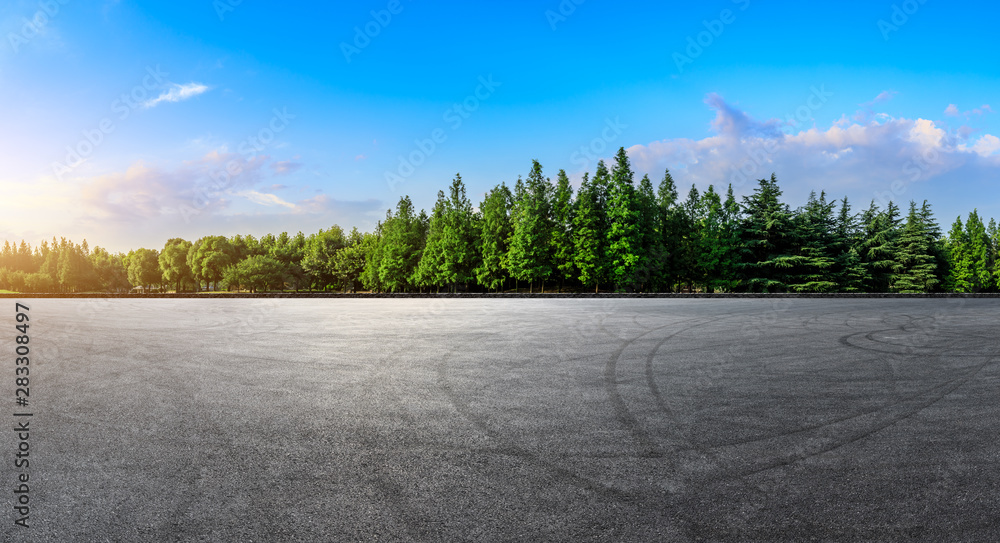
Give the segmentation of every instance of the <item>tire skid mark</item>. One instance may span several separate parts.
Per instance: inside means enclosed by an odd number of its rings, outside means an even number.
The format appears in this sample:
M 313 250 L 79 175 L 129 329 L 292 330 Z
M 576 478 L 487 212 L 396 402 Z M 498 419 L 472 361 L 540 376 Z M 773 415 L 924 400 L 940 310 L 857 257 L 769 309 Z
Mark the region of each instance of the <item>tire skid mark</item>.
M 447 374 L 447 363 L 455 352 L 451 351 L 442 355 L 438 367 L 438 384 L 451 404 L 461 416 L 470 422 L 490 439 L 498 444 L 497 450 L 506 455 L 516 457 L 527 463 L 543 469 L 553 474 L 554 478 L 564 484 L 623 503 L 636 504 L 640 499 L 636 496 L 579 475 L 568 469 L 542 459 L 529 450 L 512 443 L 499 432 L 490 426 L 484 418 L 475 414 L 470 406 L 452 387 Z
M 790 436 L 822 429 L 838 424 L 884 411 L 908 402 L 953 384 L 957 381 L 979 371 L 980 366 L 961 368 L 969 370 L 966 375 L 960 376 L 916 393 L 900 400 L 875 408 L 857 412 L 818 424 L 801 427 L 794 430 L 746 439 L 720 443 L 702 444 L 708 449 L 718 449 L 756 443 Z
M 789 466 L 807 459 L 824 454 L 859 441 L 900 422 L 930 407 L 966 383 L 994 360 L 990 359 L 980 365 L 968 375 L 951 382 L 949 386 L 942 392 L 916 405 L 911 409 L 905 410 L 900 414 L 888 417 L 883 421 L 863 429 L 848 433 L 844 439 L 832 439 L 832 442 L 815 450 L 768 462 L 764 465 L 747 471 L 733 471 L 726 478 L 746 478 L 779 467 Z

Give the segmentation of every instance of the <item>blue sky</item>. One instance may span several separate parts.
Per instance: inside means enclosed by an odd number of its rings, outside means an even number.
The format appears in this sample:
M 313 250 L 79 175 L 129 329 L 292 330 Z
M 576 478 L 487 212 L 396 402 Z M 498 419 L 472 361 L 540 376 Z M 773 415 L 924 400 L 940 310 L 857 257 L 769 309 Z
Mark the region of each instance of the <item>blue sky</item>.
M 562 168 L 575 180 L 624 146 L 638 171 L 658 181 L 668 167 L 681 187 L 733 184 L 738 195 L 751 192 L 755 179 L 777 173 L 787 202 L 798 207 L 812 189 L 850 198 L 857 211 L 871 200 L 930 200 L 944 227 L 976 206 L 982 215 L 1000 218 L 1000 140 L 996 136 L 1000 63 L 993 24 L 999 8 L 975 2 L 899 1 L 794 4 L 744 0 L 692 3 L 580 1 L 482 2 L 359 1 L 348 4 L 219 0 L 153 2 L 58 0 L 13 1 L 0 6 L 0 110 L 6 130 L 0 133 L 0 238 L 38 241 L 56 234 L 118 250 L 162 246 L 168 237 L 317 230 L 335 224 L 369 230 L 404 193 L 425 209 L 459 171 L 474 201 L 498 182 L 513 183 L 538 158 L 551 178 Z

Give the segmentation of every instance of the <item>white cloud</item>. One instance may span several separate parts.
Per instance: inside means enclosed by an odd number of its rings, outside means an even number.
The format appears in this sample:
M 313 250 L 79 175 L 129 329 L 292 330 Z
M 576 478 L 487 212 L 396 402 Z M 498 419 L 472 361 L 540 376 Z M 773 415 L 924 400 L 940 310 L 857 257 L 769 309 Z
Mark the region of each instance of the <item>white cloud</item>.
M 973 116 L 981 116 L 987 113 L 992 113 L 993 111 L 989 104 L 984 104 L 978 108 L 974 108 L 971 110 L 963 112 L 954 104 L 950 104 L 944 111 L 945 115 L 954 117 L 963 116 L 967 118 L 967 119 Z
M 162 93 L 157 97 L 144 102 L 143 107 L 148 108 L 152 108 L 162 102 L 178 102 L 201 94 L 208 91 L 209 87 L 200 83 L 191 82 L 183 85 L 177 84 L 171 84 L 170 88 Z
M 295 204 L 288 202 L 273 194 L 257 192 L 252 190 L 240 192 L 236 194 L 241 196 L 257 204 L 270 207 L 271 206 L 282 206 L 293 210 L 297 207 Z
M 987 157 L 996 154 L 1000 149 L 1000 138 L 989 134 L 986 134 L 977 141 L 971 148 L 971 150 L 983 157 Z
M 679 138 L 632 146 L 628 149 L 635 171 L 657 178 L 669 167 L 680 190 L 693 183 L 704 189 L 711 183 L 720 188 L 732 183 L 737 192 L 748 193 L 759 179 L 776 173 L 790 201 L 803 200 L 811 190 L 850 195 L 852 200 L 860 197 L 864 201 L 893 189 L 893 198 L 900 202 L 911 196 L 914 183 L 938 186 L 942 192 L 956 175 L 967 176 L 985 182 L 1000 175 L 1000 138 L 985 134 L 972 147 L 967 147 L 961 131 L 938 126 L 932 120 L 899 118 L 883 113 L 872 114 L 865 122 L 852 121 L 843 116 L 826 128 L 817 127 L 788 134 L 778 131 L 779 119 L 758 120 L 714 94 L 709 94 L 704 102 L 716 112 L 711 127 L 714 133 L 702 139 Z

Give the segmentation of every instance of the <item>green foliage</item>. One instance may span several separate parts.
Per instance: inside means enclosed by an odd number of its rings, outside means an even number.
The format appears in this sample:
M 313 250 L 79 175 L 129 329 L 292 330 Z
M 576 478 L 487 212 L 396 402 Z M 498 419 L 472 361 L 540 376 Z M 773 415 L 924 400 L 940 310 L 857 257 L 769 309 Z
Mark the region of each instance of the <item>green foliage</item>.
M 335 225 L 327 230 L 321 229 L 316 233 L 309 236 L 305 241 L 300 264 L 308 282 L 315 288 L 324 289 L 328 287 L 336 288 L 341 286 L 336 268 L 336 264 L 339 253 L 348 246 L 348 242 L 340 226 Z
M 837 244 L 834 212 L 835 202 L 827 202 L 824 192 L 818 199 L 813 191 L 810 195 L 806 205 L 795 216 L 793 222 L 793 241 L 796 246 L 795 257 L 788 259 L 792 264 L 792 269 L 789 274 L 789 289 L 799 292 L 832 292 L 838 288 L 836 269 L 837 261 Z
M 945 247 L 950 265 L 947 283 L 949 289 L 959 292 L 975 293 L 995 288 L 997 283 L 993 273 L 995 266 L 993 259 L 995 251 L 993 241 L 975 209 L 969 216 L 963 228 L 961 217 L 957 218 L 949 233 Z
M 252 292 L 272 290 L 283 287 L 286 270 L 284 264 L 272 256 L 268 255 L 254 255 L 235 264 L 228 266 L 223 273 L 224 282 L 231 288 L 237 288 L 246 289 Z
M 517 191 L 519 197 L 516 201 L 513 217 L 513 231 L 508 253 L 508 263 L 510 272 L 517 279 L 532 284 L 546 280 L 552 274 L 552 230 L 551 207 L 551 186 L 543 176 L 542 167 L 538 161 L 534 160 L 527 182 L 523 186 L 519 180 Z
M 349 289 L 355 293 L 357 289 L 357 285 L 364 270 L 366 245 L 372 243 L 374 238 L 371 234 L 360 233 L 355 226 L 348 236 L 346 246 L 335 253 L 332 262 L 333 274 L 337 284 L 343 287 L 345 291 Z
M 164 282 L 175 284 L 176 292 L 182 292 L 185 284 L 194 284 L 195 277 L 187 261 L 187 256 L 193 244 L 180 238 L 171 238 L 166 243 L 163 250 L 159 253 L 158 261 Z
M 641 238 L 638 222 L 639 211 L 631 166 L 625 149 L 621 147 L 616 156 L 616 163 L 612 170 L 608 193 L 607 214 L 609 227 L 607 231 L 607 258 L 609 265 L 610 278 L 618 290 L 626 289 L 630 290 L 635 287 L 636 272 L 640 262 Z
M 513 203 L 513 195 L 504 183 L 491 189 L 480 206 L 481 217 L 479 233 L 481 262 L 475 271 L 477 281 L 485 288 L 496 291 L 502 289 L 507 277 L 507 257 L 509 241 L 513 231 L 510 214 Z
M 127 271 L 129 280 L 132 285 L 138 287 L 140 286 L 147 290 L 152 286 L 159 285 L 163 282 L 162 273 L 159 265 L 158 252 L 151 249 L 141 248 L 129 253 Z
M 411 286 L 411 279 L 420 259 L 423 248 L 425 223 L 414 212 L 413 204 L 408 196 L 404 196 L 398 201 L 396 215 L 388 215 L 385 223 L 382 228 L 383 232 L 380 241 L 380 255 L 378 273 L 380 288 L 392 292 L 403 292 Z
M 740 256 L 737 268 L 741 276 L 741 289 L 751 292 L 780 292 L 788 290 L 788 270 L 798 262 L 793 256 L 793 231 L 792 214 L 786 205 L 780 202 L 781 191 L 778 186 L 776 177 L 772 174 L 771 179 L 761 179 L 753 194 L 743 198 L 744 216 L 740 230 Z
M 115 254 L 62 238 L 42 241 L 37 247 L 5 241 L 0 249 L 0 289 L 21 292 L 119 292 L 166 283 L 178 290 L 226 281 L 230 288 L 270 289 L 305 288 L 356 290 L 360 285 L 369 290 L 399 292 L 437 288 L 502 290 L 510 278 L 544 289 L 546 280 L 558 280 L 560 287 L 599 289 L 612 283 L 615 290 L 672 291 L 682 288 L 706 291 L 797 292 L 931 292 L 935 291 L 984 292 L 1000 291 L 999 233 L 995 219 L 985 224 L 975 209 L 964 223 L 960 216 L 944 238 L 926 200 L 921 207 L 912 202 L 905 218 L 894 202 L 881 209 L 874 203 L 856 215 L 846 199 L 828 202 L 822 192 L 794 211 L 781 201 L 781 191 L 773 174 L 738 203 L 730 185 L 724 199 L 712 185 L 702 192 L 694 184 L 683 201 L 668 170 L 655 191 L 648 175 L 636 184 L 628 155 L 622 147 L 611 171 L 601 160 L 593 177 L 586 173 L 575 196 L 566 171 L 560 170 L 553 185 L 536 159 L 526 180 L 518 179 L 512 191 L 502 184 L 489 191 L 477 210 L 473 208 L 460 175 L 439 196 L 430 217 L 404 196 L 370 234 L 353 229 L 348 237 L 338 225 L 312 234 L 206 236 L 193 243 L 177 238 L 168 239 L 161 252 L 145 249 Z
M 873 200 L 868 210 L 861 214 L 861 227 L 862 233 L 855 248 L 861 259 L 861 264 L 865 270 L 865 279 L 864 290 L 868 292 L 889 292 L 894 275 L 900 271 L 896 256 L 898 251 L 901 221 L 898 207 L 891 201 L 885 210 L 879 210 Z
M 574 264 L 579 273 L 578 278 L 584 285 L 594 285 L 595 292 L 599 290 L 600 283 L 606 281 L 607 275 L 606 247 L 607 241 L 606 225 L 607 221 L 605 205 L 606 201 L 606 179 L 608 174 L 604 162 L 600 161 L 593 182 L 585 173 L 574 207 L 573 228 Z
M 687 253 L 686 248 L 686 240 L 690 239 L 688 223 L 683 208 L 679 206 L 677 189 L 669 170 L 665 170 L 664 176 L 658 187 L 656 200 L 657 212 L 657 228 L 660 246 L 663 252 L 656 282 L 660 290 L 667 291 L 673 291 L 676 285 L 680 283 L 686 264 Z
M 897 263 L 897 273 L 894 278 L 893 291 L 905 293 L 920 293 L 933 291 L 939 282 L 936 271 L 937 265 L 934 256 L 931 252 L 931 245 L 935 240 L 928 233 L 928 226 L 925 222 L 925 215 L 917 209 L 915 202 L 911 201 L 908 215 L 899 239 L 899 249 L 896 257 Z
M 98 279 L 98 288 L 106 292 L 119 293 L 128 291 L 131 287 L 128 277 L 125 259 L 126 255 L 120 253 L 112 254 L 99 247 L 95 247 L 90 256 L 91 264 Z
M 235 262 L 235 250 L 227 238 L 223 236 L 207 236 L 196 241 L 189 250 L 187 263 L 194 276 L 199 282 L 210 283 L 217 283 L 223 279 L 223 273 L 226 268 Z
M 441 282 L 455 286 L 461 283 L 467 283 L 475 279 L 475 270 L 480 263 L 477 219 L 473 212 L 471 203 L 466 196 L 466 191 L 460 175 L 456 176 L 450 188 L 450 196 L 446 203 L 443 215 L 443 227 L 441 231 L 440 250 L 441 256 L 439 274 Z
M 424 248 L 420 260 L 411 280 L 419 288 L 440 288 L 446 281 L 442 272 L 445 257 L 444 250 L 444 241 L 448 203 L 443 191 L 439 191 L 435 205 L 429 218 L 426 230 Z

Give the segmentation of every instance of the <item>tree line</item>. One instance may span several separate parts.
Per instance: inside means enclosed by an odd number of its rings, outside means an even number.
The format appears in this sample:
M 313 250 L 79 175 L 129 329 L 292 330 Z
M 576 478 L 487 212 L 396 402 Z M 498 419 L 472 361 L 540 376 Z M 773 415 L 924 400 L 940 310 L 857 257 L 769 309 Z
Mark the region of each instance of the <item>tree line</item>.
M 711 185 L 702 193 L 694 185 L 682 199 L 668 170 L 655 188 L 647 174 L 637 183 L 625 150 L 620 148 L 610 169 L 602 160 L 591 177 L 588 171 L 576 191 L 562 169 L 554 182 L 544 176 L 541 164 L 535 160 L 526 178 L 519 178 L 512 188 L 501 182 L 474 207 L 458 174 L 447 191 L 439 191 L 431 214 L 416 210 L 410 198 L 404 195 L 372 232 L 346 231 L 337 226 L 311 234 L 207 236 L 193 242 L 178 238 L 169 239 L 161 250 L 143 248 L 118 254 L 61 239 L 32 246 L 5 242 L 0 257 L 0 288 L 20 292 L 121 292 L 137 289 L 273 291 L 277 290 L 409 292 L 526 291 L 721 292 L 1000 292 L 999 237 L 994 219 L 985 224 L 976 211 L 956 220 L 945 236 L 927 203 L 910 202 L 905 212 L 891 201 L 883 209 L 874 202 L 855 214 L 847 198 L 829 201 L 824 193 L 810 195 L 806 204 L 794 210 L 781 201 L 782 192 L 775 176 L 760 180 L 753 193 L 737 201 L 730 184 L 724 196 Z

